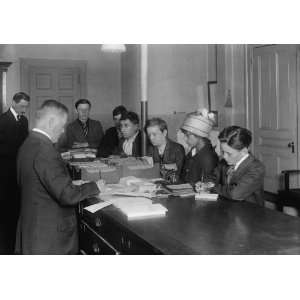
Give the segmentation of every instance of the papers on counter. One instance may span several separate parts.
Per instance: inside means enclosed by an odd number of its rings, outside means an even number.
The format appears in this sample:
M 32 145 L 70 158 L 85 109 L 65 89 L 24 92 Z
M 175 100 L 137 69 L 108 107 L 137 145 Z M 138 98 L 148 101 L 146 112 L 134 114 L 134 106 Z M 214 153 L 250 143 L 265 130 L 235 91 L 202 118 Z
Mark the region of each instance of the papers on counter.
M 195 196 L 195 200 L 211 201 L 217 201 L 218 197 L 218 194 L 208 193 L 197 193 Z
M 139 197 L 121 197 L 114 200 L 112 200 L 115 207 L 119 208 L 123 213 L 127 216 L 128 220 L 150 217 L 165 216 L 167 210 L 163 205 L 159 204 L 153 204 L 151 200 L 145 198 Z
M 108 201 L 104 202 L 100 202 L 86 207 L 84 209 L 92 213 L 94 213 L 98 211 L 99 210 L 103 209 L 103 208 L 108 206 L 112 204 L 112 202 Z
M 73 185 L 79 186 L 85 183 L 87 183 L 91 181 L 79 180 L 75 180 L 71 182 L 73 183 Z
M 167 188 L 172 190 L 176 190 L 189 189 L 193 189 L 191 185 L 192 184 L 186 183 L 185 184 L 171 185 L 167 185 Z
M 105 196 L 100 198 L 105 201 L 86 207 L 85 209 L 92 213 L 94 213 L 99 210 L 112 204 L 113 205 L 126 215 L 128 220 L 132 220 L 136 219 L 153 217 L 164 216 L 166 215 L 167 209 L 163 205 L 159 204 L 153 204 L 151 200 L 146 198 L 140 197 L 125 197 L 109 196 Z
M 187 183 L 186 184 L 170 185 L 165 186 L 170 190 L 171 190 L 173 195 L 175 196 L 184 197 L 190 197 L 195 195 L 195 193 L 191 184 Z

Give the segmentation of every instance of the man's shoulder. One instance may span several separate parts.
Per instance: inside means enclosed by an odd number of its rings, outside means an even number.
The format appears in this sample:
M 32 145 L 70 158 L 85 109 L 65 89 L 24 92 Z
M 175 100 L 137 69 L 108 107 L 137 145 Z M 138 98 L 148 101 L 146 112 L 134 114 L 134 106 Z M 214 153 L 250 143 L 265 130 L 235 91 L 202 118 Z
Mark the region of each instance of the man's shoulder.
M 9 110 L 5 112 L 0 115 L 0 122 L 6 122 L 11 120 L 12 118 L 10 116 L 11 114 Z
M 106 134 L 110 134 L 117 133 L 116 127 L 112 126 L 114 127 L 111 127 L 106 130 Z
M 184 148 L 181 144 L 174 141 L 170 139 L 168 140 L 169 142 L 169 144 L 172 150 L 173 149 L 179 150 L 184 152 Z
M 89 119 L 89 122 L 91 126 L 101 126 L 102 128 L 101 122 L 99 120 Z
M 263 171 L 265 170 L 265 167 L 263 163 L 258 159 L 252 155 L 250 154 L 248 158 L 250 161 L 250 163 L 249 163 L 252 168 Z

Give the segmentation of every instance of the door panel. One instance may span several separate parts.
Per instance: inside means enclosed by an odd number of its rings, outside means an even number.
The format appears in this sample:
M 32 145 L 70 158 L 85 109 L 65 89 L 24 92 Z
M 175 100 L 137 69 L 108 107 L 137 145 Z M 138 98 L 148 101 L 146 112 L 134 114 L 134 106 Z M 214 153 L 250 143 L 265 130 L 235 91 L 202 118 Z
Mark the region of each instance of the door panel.
M 67 106 L 69 112 L 68 121 L 72 121 L 74 118 L 74 103 L 81 97 L 82 91 L 80 76 L 82 70 L 74 64 L 74 67 L 69 67 L 70 62 L 67 62 L 68 66 L 64 66 L 64 63 L 59 64 L 55 62 L 51 65 L 51 61 L 47 61 L 47 63 L 43 62 L 39 65 L 38 62 L 28 66 L 27 72 L 24 72 L 27 76 L 29 91 L 31 98 L 29 119 L 30 123 L 30 128 L 33 128 L 34 124 L 35 116 L 36 111 L 45 100 L 50 99 L 55 99 Z
M 296 45 L 277 45 L 258 48 L 254 48 L 253 53 L 253 85 L 254 141 L 254 153 L 262 160 L 266 167 L 265 186 L 265 190 L 276 193 L 280 186 L 280 172 L 285 169 L 294 169 L 298 167 L 297 154 L 297 112 L 296 79 L 297 51 Z M 293 154 L 288 144 L 293 141 L 295 145 L 295 150 Z

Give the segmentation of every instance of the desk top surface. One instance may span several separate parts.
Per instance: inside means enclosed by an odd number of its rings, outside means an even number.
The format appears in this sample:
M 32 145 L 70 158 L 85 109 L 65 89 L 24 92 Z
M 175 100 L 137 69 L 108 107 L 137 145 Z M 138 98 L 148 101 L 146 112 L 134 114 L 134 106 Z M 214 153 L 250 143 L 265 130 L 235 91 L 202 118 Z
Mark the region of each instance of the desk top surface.
M 112 206 L 107 207 L 93 215 L 85 211 L 91 217 L 95 217 L 100 214 L 104 214 L 132 233 L 138 236 L 165 254 L 300 254 L 300 218 L 288 216 L 283 213 L 264 208 L 245 202 L 236 202 L 224 200 L 213 202 L 197 201 L 191 198 L 184 198 L 173 197 L 158 201 L 168 208 L 167 216 L 163 217 L 130 221 L 117 209 Z

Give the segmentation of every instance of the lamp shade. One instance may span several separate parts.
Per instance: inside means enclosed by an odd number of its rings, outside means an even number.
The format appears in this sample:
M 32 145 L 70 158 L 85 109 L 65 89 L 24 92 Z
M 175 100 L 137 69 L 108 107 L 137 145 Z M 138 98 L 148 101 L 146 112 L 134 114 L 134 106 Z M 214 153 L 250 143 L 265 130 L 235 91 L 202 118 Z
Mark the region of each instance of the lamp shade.
M 126 47 L 125 44 L 102 44 L 101 49 L 103 52 L 116 53 L 121 53 L 126 51 Z

